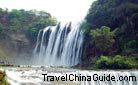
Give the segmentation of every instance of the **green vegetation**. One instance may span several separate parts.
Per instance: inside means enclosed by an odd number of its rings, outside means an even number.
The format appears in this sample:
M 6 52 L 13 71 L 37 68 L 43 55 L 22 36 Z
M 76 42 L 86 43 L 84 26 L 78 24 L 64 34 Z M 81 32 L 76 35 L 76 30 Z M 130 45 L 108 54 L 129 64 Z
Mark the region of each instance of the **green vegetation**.
M 97 60 L 95 65 L 96 65 L 97 68 L 106 69 L 127 69 L 132 68 L 132 67 L 131 63 L 127 61 L 127 58 L 123 56 L 118 55 L 113 58 L 105 56 L 101 56 L 101 58 Z
M 1 62 L 0 63 L 2 66 L 6 66 L 8 64 L 6 63 L 11 63 L 14 58 L 28 56 L 30 57 L 34 48 L 34 47 L 36 43 L 37 37 L 39 30 L 43 29 L 48 26 L 53 26 L 57 24 L 57 21 L 55 17 L 53 17 L 48 13 L 44 11 L 28 10 L 21 9 L 19 10 L 15 9 L 11 10 L 5 9 L 0 8 L 0 58 Z
M 24 34 L 31 42 L 35 42 L 36 41 L 36 37 L 38 33 L 39 30 L 44 28 L 48 26 L 52 26 L 57 24 L 57 20 L 48 13 L 44 11 L 39 11 L 33 10 L 27 11 L 23 9 L 19 10 L 14 9 L 10 11 L 9 11 L 6 9 L 1 9 L 0 7 L 0 33 L 3 29 L 4 33 L 8 32 L 6 33 L 15 34 Z
M 105 56 L 101 56 L 101 58 L 100 59 L 96 61 L 96 67 L 99 68 L 105 69 L 106 68 L 110 68 L 110 65 L 109 64 L 111 63 L 111 59 L 109 59 L 109 58 Z
M 98 28 L 94 30 L 92 30 L 90 34 L 92 37 L 92 42 L 94 43 L 92 43 L 95 47 L 95 48 L 99 50 L 102 55 L 104 55 L 106 51 L 107 52 L 109 53 L 112 48 L 112 47 L 114 43 L 114 38 L 113 40 L 114 34 L 114 32 L 110 32 L 110 28 L 105 26 L 101 27 L 100 29 Z
M 83 52 L 83 56 L 82 60 L 85 62 L 82 62 L 82 66 L 88 67 L 92 67 L 94 64 L 94 63 L 98 64 L 96 66 L 99 68 L 106 69 L 104 68 L 115 69 L 119 69 L 138 68 L 138 63 L 134 60 L 138 58 L 138 12 L 138 1 L 136 0 L 97 0 L 92 4 L 86 17 L 86 22 L 83 23 L 82 26 L 85 36 L 84 41 Z M 116 55 L 121 55 L 119 56 L 114 56 Z M 105 57 L 100 57 L 100 56 L 104 56 Z M 97 62 L 95 59 L 98 59 Z
M 9 85 L 9 84 L 6 77 L 6 72 L 4 71 L 0 71 L 0 85 Z
M 28 30 L 28 34 L 30 37 L 28 38 L 32 41 L 36 41 L 35 40 L 37 36 L 37 34 L 39 30 L 38 28 L 29 28 Z
M 3 26 L 0 22 L 0 33 L 1 33 L 3 29 Z

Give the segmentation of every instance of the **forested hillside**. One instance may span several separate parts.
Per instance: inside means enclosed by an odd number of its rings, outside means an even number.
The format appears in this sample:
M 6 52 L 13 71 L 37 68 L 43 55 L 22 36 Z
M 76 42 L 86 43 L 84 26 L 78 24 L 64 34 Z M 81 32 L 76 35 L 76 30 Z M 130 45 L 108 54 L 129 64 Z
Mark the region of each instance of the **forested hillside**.
M 14 9 L 12 10 L 4 9 L 0 8 L 0 56 L 1 60 L 7 56 L 10 56 L 12 59 L 12 56 L 21 56 L 23 54 L 27 54 L 31 53 L 34 48 L 36 42 L 37 36 L 39 30 L 44 28 L 48 26 L 52 26 L 57 24 L 57 20 L 48 13 L 44 11 L 40 11 L 32 10 L 27 11 L 23 9 L 19 10 Z
M 82 62 L 82 66 L 85 67 L 93 67 L 95 66 L 99 68 L 112 68 L 116 69 L 121 68 L 123 69 L 128 68 L 138 68 L 138 0 L 97 0 L 92 4 L 86 17 L 86 22 L 84 22 L 82 26 L 84 31 L 85 36 L 83 54 L 83 58 L 81 59 L 85 62 Z

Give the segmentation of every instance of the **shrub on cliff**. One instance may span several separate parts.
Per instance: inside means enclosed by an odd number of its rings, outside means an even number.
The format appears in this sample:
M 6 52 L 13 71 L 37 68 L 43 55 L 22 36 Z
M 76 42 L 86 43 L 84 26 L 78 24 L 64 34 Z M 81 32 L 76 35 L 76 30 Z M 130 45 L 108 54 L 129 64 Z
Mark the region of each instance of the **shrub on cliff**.
M 36 39 L 39 29 L 40 28 L 30 28 L 26 29 L 28 30 L 28 35 L 30 40 L 34 42 Z
M 106 56 L 101 56 L 100 59 L 99 58 L 96 62 L 96 67 L 102 69 L 110 68 L 111 59 Z
M 37 36 L 39 30 L 44 28 L 48 26 L 53 26 L 57 24 L 57 21 L 55 17 L 53 17 L 48 13 L 44 11 L 30 10 L 28 11 L 23 9 L 17 10 L 18 9 L 13 9 L 10 11 L 7 10 L 9 9 L 4 9 L 0 8 L 0 33 L 3 27 L 4 29 L 3 28 L 4 32 L 3 30 L 4 33 L 2 33 L 7 35 L 18 34 L 22 34 L 26 36 L 27 36 L 28 40 L 33 41 L 35 43 Z M 32 35 L 34 39 L 35 37 L 35 39 L 32 40 Z M 37 31 L 35 31 L 36 29 L 34 28 L 37 28 Z
M 83 50 L 83 54 L 88 54 L 83 56 L 85 56 L 89 57 L 94 56 L 99 57 L 101 54 L 106 55 L 114 56 L 115 55 L 123 55 L 130 56 L 130 57 L 134 54 L 138 54 L 138 16 L 138 0 L 97 0 L 92 3 L 92 4 L 85 19 L 87 24 L 88 24 L 86 28 L 84 25 L 85 38 L 84 39 L 84 46 L 83 46 L 85 50 Z M 105 42 L 110 42 L 103 37 L 103 38 L 100 38 L 96 39 L 96 44 L 89 43 L 93 41 L 90 36 L 91 32 L 90 30 L 93 30 L 101 27 L 103 26 L 107 26 L 111 28 L 111 31 L 116 30 L 115 35 L 114 33 L 114 38 L 113 43 L 115 39 L 115 42 L 113 46 L 112 47 L 109 43 L 108 46 L 102 44 L 106 44 Z M 87 59 L 89 60 L 88 58 L 84 58 L 86 59 L 85 62 Z M 90 49 L 94 49 L 94 51 L 92 50 Z M 110 46 L 110 48 L 107 47 Z M 109 49 L 113 48 L 112 49 L 112 50 Z M 102 50 L 102 54 L 101 52 Z
M 6 78 L 6 74 L 5 71 L 0 71 L 0 85 L 10 85 L 8 82 Z
M 113 58 L 112 58 L 105 56 L 101 56 L 100 59 L 99 58 L 96 62 L 96 67 L 100 69 L 127 69 L 131 68 L 131 66 L 130 62 L 129 62 L 126 60 L 128 59 L 123 56 L 117 55 Z
M 101 55 L 103 55 L 108 54 L 112 49 L 112 45 L 113 47 L 114 41 L 115 41 L 113 37 L 114 37 L 114 31 L 110 31 L 110 28 L 106 26 L 102 26 L 100 29 L 98 28 L 94 30 L 91 31 L 91 35 L 93 43 L 93 44 L 96 48 L 97 49 L 99 50 Z
M 110 65 L 112 69 L 127 69 L 131 68 L 131 64 L 128 62 L 126 62 L 126 58 L 124 56 L 116 55 L 113 59 Z

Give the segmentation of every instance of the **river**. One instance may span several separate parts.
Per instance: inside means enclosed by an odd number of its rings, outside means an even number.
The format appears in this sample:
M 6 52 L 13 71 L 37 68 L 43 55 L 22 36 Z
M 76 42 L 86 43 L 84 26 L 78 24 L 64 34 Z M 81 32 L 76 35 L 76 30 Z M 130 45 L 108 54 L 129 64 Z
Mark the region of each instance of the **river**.
M 1 68 L 6 71 L 8 82 L 12 85 L 138 85 L 138 71 L 136 70 L 131 71 L 129 70 L 102 70 L 98 71 L 92 70 L 83 70 L 68 68 L 45 67 L 41 67 L 33 66 L 31 67 L 24 66 L 20 67 L 7 67 Z

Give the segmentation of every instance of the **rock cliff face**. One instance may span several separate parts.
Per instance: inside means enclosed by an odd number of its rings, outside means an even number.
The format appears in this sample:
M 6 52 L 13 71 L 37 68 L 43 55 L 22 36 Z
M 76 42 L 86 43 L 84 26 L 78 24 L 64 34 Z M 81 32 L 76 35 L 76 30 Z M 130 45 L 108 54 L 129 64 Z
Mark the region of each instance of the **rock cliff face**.
M 4 37 L 3 36 L 0 40 L 0 63 L 3 64 L 19 64 L 17 63 L 23 60 L 17 61 L 20 59 L 30 58 L 34 47 L 35 45 L 35 43 L 30 42 L 24 34 L 10 34 L 6 33 L 5 32 Z
M 31 57 L 31 55 L 33 48 L 34 48 L 37 36 L 39 30 L 44 28 L 48 26 L 53 26 L 57 24 L 57 22 L 56 18 L 52 17 L 51 14 L 44 11 L 31 10 L 27 10 L 21 9 L 20 10 L 14 9 L 10 11 L 8 9 L 4 9 L 0 8 L 0 60 L 3 64 L 3 60 L 5 62 L 10 62 L 8 63 L 15 62 L 13 63 L 21 62 L 22 60 L 22 59 L 26 59 L 25 56 L 28 57 Z M 22 58 L 21 60 L 19 59 L 19 60 L 16 58 Z M 27 58 L 28 61 L 29 58 Z
M 44 11 L 30 10 L 26 11 L 28 10 L 20 9 L 21 10 L 14 9 L 10 11 L 8 9 L 4 9 L 0 8 L 0 63 L 4 64 L 4 62 L 7 63 L 9 62 L 11 65 L 11 63 L 13 64 L 22 62 L 24 59 L 25 61 L 28 60 L 31 56 L 31 54 L 34 48 L 37 37 L 37 35 L 39 30 L 44 28 L 48 26 L 53 26 L 57 24 L 57 20 L 53 17 L 52 18 L 51 14 Z

